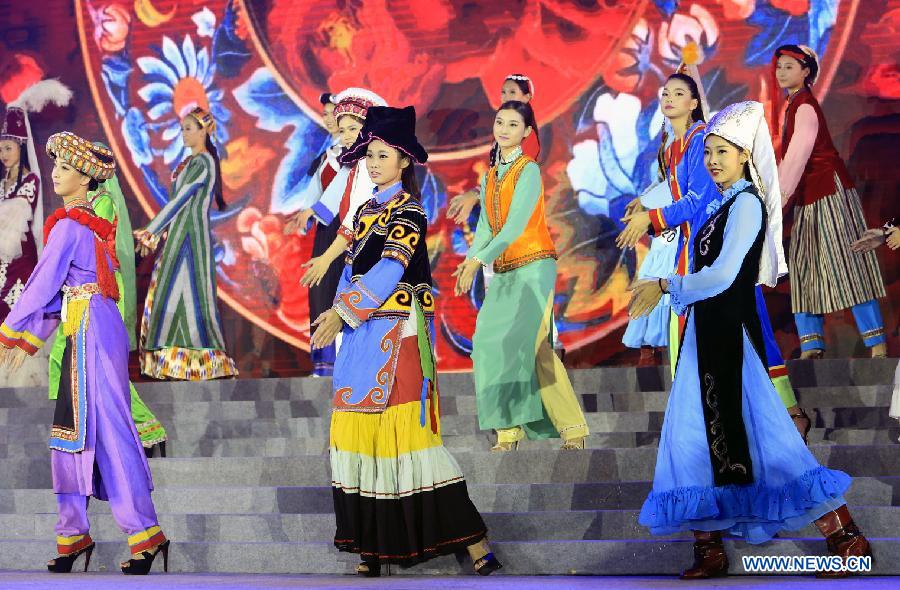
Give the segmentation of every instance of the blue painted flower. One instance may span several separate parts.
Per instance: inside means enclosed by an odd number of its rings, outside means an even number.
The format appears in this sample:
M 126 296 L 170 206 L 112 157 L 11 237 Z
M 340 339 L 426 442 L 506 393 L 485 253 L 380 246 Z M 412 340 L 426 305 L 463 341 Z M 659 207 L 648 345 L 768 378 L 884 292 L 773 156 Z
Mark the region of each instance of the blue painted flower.
M 141 57 L 136 60 L 147 84 L 138 90 L 138 94 L 147 103 L 147 113 L 155 130 L 160 133 L 166 147 L 161 149 L 153 148 L 154 154 L 163 156 L 164 163 L 174 168 L 188 153 L 181 136 L 180 118 L 196 105 L 208 110 L 217 122 L 217 143 L 222 147 L 228 140 L 227 124 L 232 115 L 223 105 L 224 91 L 214 86 L 215 66 L 211 61 L 207 48 L 201 47 L 198 51 L 189 35 L 184 37 L 180 49 L 170 37 L 164 35 L 161 48 L 153 47 L 158 57 Z
M 589 215 L 608 217 L 618 223 L 626 204 L 651 184 L 655 173 L 655 160 L 662 120 L 657 101 L 653 101 L 644 107 L 636 96 L 624 93 L 614 96 L 608 92 L 600 95 L 593 104 L 592 120 L 596 131 L 596 138 L 589 137 L 573 145 L 573 158 L 567 166 L 567 172 L 580 208 Z
M 281 87 L 267 68 L 258 68 L 245 83 L 235 89 L 233 95 L 242 110 L 257 119 L 256 127 L 266 132 L 279 133 L 289 126 L 293 131 L 284 144 L 287 151 L 278 166 L 271 190 L 272 199 L 269 211 L 276 214 L 290 213 L 309 206 L 320 196 L 306 172 L 312 159 L 330 144 L 331 139 L 323 128 L 302 110 Z
M 820 57 L 824 57 L 832 29 L 836 22 L 840 0 L 821 0 L 810 3 L 808 13 L 801 15 L 793 15 L 774 6 L 768 1 L 759 1 L 755 11 L 747 20 L 748 24 L 760 30 L 748 43 L 745 54 L 745 64 L 752 66 L 764 66 L 768 64 L 776 48 L 786 43 L 801 43 L 812 47 Z

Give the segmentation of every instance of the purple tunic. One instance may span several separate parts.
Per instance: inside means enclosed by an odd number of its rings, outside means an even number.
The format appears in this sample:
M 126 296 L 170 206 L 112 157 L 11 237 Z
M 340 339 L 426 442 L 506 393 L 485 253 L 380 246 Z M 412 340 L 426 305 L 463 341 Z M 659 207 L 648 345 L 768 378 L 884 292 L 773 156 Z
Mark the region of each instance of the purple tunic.
M 60 397 L 71 399 L 78 426 L 71 440 L 61 437 L 70 445 L 60 444 L 56 426 L 51 439 L 52 468 L 54 491 L 59 494 L 75 494 L 105 499 L 125 493 L 147 494 L 153 488 L 150 470 L 131 416 L 128 377 L 128 336 L 115 301 L 99 294 L 91 296 L 87 313 L 76 334 L 69 337 L 72 367 L 80 367 L 80 377 L 72 371 L 68 391 L 60 390 Z M 56 225 L 40 258 L 18 301 L 0 327 L 0 342 L 7 346 L 17 346 L 33 354 L 52 334 L 60 322 L 64 286 L 73 287 L 97 282 L 94 234 L 90 229 L 70 219 L 63 219 Z M 99 477 L 94 477 L 95 460 L 109 467 L 97 472 Z M 98 446 L 104 450 L 103 462 L 97 455 Z M 102 428 L 98 427 L 98 412 L 103 414 Z

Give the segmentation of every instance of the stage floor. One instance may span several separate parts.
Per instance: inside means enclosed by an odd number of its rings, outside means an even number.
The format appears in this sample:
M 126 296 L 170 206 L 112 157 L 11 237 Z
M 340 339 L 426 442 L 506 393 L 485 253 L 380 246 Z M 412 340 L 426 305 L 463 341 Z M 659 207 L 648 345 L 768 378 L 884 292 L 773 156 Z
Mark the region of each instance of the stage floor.
M 766 577 L 732 576 L 724 579 L 687 582 L 672 577 L 498 576 L 483 578 L 472 576 L 394 576 L 370 579 L 347 576 L 290 575 L 155 574 L 145 578 L 132 578 L 128 580 L 128 590 L 194 590 L 205 589 L 228 590 L 268 590 L 291 589 L 342 590 L 370 589 L 387 590 L 423 590 L 452 588 L 456 590 L 582 590 L 598 588 L 613 590 L 716 588 L 769 588 L 775 586 L 792 590 L 820 589 L 823 582 L 811 577 Z M 38 572 L 0 571 L 0 589 L 41 589 L 59 587 L 64 583 L 66 590 L 120 590 L 123 586 L 123 576 L 112 573 L 80 573 L 63 576 Z M 860 577 L 855 579 L 827 581 L 829 589 L 854 589 L 873 588 L 900 588 L 900 577 Z

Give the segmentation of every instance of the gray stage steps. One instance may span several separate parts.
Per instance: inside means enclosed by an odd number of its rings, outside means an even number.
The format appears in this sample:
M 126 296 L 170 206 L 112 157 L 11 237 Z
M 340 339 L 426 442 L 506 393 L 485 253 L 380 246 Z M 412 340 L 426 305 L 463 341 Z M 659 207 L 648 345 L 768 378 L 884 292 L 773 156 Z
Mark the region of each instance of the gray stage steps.
M 170 458 L 150 461 L 157 487 L 154 497 L 163 527 L 173 541 L 170 567 L 176 571 L 345 573 L 353 570 L 355 557 L 337 552 L 330 543 L 334 525 L 327 451 L 331 382 L 321 379 L 273 379 L 265 380 L 138 384 L 141 394 L 170 431 Z M 510 574 L 674 574 L 692 559 L 689 535 L 654 539 L 637 522 L 637 513 L 649 489 L 667 394 L 667 367 L 582 369 L 571 373 L 593 432 L 586 451 L 558 451 L 559 441 L 524 442 L 518 453 L 490 454 L 491 435 L 478 431 L 471 375 L 441 375 L 444 440 L 465 471 L 474 502 L 485 516 L 497 552 Z M 887 416 L 896 359 L 796 361 L 789 367 L 802 404 L 813 418 L 812 449 L 821 462 L 856 476 L 848 498 L 857 521 L 875 545 L 875 573 L 900 575 L 900 455 L 898 423 Z M 0 569 L 39 569 L 54 554 L 53 531 L 55 502 L 51 490 L 46 436 L 53 409 L 43 389 L 0 390 Z M 826 547 L 813 526 L 757 547 L 730 540 L 733 573 L 742 573 L 739 555 L 823 555 Z M 128 551 L 105 503 L 92 502 L 93 534 L 99 545 L 90 568 L 114 570 Z M 418 566 L 408 573 L 458 573 L 471 571 L 468 561 L 450 556 Z

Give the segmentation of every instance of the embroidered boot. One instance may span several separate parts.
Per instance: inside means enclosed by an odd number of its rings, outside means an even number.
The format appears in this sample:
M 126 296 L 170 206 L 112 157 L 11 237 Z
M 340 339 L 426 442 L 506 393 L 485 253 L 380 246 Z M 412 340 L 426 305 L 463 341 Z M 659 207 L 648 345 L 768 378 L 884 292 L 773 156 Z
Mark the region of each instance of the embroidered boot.
M 692 567 L 683 571 L 680 577 L 682 579 L 705 579 L 715 577 L 725 577 L 728 573 L 729 563 L 722 539 L 721 531 L 706 532 L 702 531 L 693 531 L 695 539 L 694 546 L 694 563 Z
M 828 549 L 831 554 L 841 556 L 845 563 L 848 556 L 872 556 L 871 548 L 867 540 L 853 521 L 847 506 L 843 505 L 836 510 L 828 513 L 815 521 L 817 527 L 826 539 Z M 816 577 L 825 578 L 835 578 L 848 577 L 853 574 L 848 571 L 825 571 L 819 573 Z

